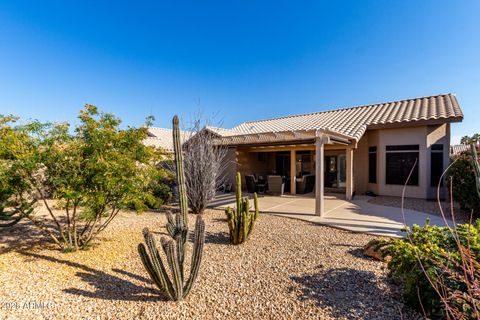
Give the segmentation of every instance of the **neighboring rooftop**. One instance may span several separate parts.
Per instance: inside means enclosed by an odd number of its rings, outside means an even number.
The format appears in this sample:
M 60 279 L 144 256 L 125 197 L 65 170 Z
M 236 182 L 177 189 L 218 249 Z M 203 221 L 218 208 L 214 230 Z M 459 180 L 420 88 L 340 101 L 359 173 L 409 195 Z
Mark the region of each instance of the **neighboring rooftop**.
M 148 129 L 149 137 L 143 141 L 144 143 L 149 146 L 159 147 L 163 148 L 166 152 L 173 152 L 173 140 L 172 129 L 162 128 L 156 127 L 152 127 Z M 186 131 L 181 131 L 180 134 L 181 139 L 183 144 L 190 136 L 190 132 Z
M 452 145 L 450 149 L 450 154 L 453 155 L 459 155 L 466 152 L 470 152 L 471 150 L 471 145 L 465 144 L 461 144 L 459 145 Z M 476 144 L 475 147 L 477 151 L 477 153 L 480 153 L 480 144 Z

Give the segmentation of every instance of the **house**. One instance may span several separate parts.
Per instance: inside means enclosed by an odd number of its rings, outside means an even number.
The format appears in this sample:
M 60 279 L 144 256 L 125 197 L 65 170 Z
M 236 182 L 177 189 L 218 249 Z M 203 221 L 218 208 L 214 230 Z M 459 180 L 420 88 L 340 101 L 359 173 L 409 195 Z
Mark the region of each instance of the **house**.
M 254 174 L 258 176 L 276 175 L 281 177 L 285 184 L 285 191 L 295 195 L 300 182 L 308 176 L 314 182 L 315 202 L 315 212 L 319 215 L 324 214 L 324 192 L 345 192 L 347 201 L 356 194 L 370 192 L 380 195 L 401 196 L 404 185 L 411 171 L 405 195 L 409 197 L 428 199 L 436 197 L 436 192 L 440 177 L 448 165 L 450 152 L 450 123 L 462 121 L 463 115 L 455 95 L 449 94 L 432 96 L 297 115 L 242 123 L 230 129 L 209 127 L 205 129 L 217 135 L 219 143 L 228 147 L 229 179 L 234 182 L 235 171 L 240 171 L 245 186 L 245 177 Z
M 450 155 L 453 156 L 451 157 L 460 155 L 463 153 L 470 153 L 471 151 L 471 145 L 465 144 L 458 144 L 460 145 L 455 145 L 451 146 L 450 151 Z M 476 152 L 477 150 L 477 155 L 480 155 L 480 144 L 476 144 L 475 146 Z
M 144 144 L 148 146 L 152 146 L 157 148 L 161 148 L 168 153 L 173 153 L 173 138 L 172 129 L 155 127 L 149 127 L 148 130 L 148 137 L 144 140 Z M 180 130 L 180 137 L 183 144 L 191 135 L 189 131 Z

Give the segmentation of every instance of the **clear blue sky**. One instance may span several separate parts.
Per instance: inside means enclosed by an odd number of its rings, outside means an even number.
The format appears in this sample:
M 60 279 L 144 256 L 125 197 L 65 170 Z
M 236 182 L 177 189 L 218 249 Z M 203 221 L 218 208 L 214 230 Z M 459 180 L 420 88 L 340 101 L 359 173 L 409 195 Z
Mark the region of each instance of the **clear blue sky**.
M 167 2 L 117 1 L 17 1 L 0 2 L 0 114 L 14 113 L 24 118 L 57 121 L 74 121 L 83 104 L 90 103 L 121 117 L 126 124 L 139 125 L 148 114 L 155 114 L 157 126 L 169 126 L 172 115 L 177 112 L 183 119 L 200 109 L 207 115 L 218 114 L 226 128 L 244 121 L 449 92 L 456 93 L 465 114 L 465 122 L 453 126 L 453 138 L 480 131 L 479 119 L 480 83 L 480 1 L 290 1 L 171 1 Z

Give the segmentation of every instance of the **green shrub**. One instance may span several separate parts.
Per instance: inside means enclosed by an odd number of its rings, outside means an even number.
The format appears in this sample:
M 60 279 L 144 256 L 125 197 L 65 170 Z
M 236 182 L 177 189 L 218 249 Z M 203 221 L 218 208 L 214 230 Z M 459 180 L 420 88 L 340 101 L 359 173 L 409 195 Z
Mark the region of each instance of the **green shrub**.
M 474 156 L 470 153 L 464 153 L 452 159 L 454 162 L 451 166 L 448 172 L 448 176 L 452 179 L 453 199 L 460 204 L 461 208 L 469 211 L 473 210 L 474 216 L 479 218 L 480 208 L 480 195 L 476 191 L 478 187 L 476 179 L 478 179 L 475 169 L 476 169 Z
M 468 248 L 473 262 L 478 263 L 478 255 L 480 251 L 480 230 L 479 221 L 473 225 L 465 224 L 457 225 L 455 232 L 447 227 L 429 226 L 428 221 L 424 227 L 414 225 L 407 239 L 399 239 L 391 240 L 384 253 L 391 256 L 388 266 L 394 279 L 403 283 L 405 300 L 411 306 L 419 310 L 423 308 L 431 318 L 445 317 L 445 306 L 435 288 L 441 287 L 447 299 L 451 299 L 451 303 L 459 310 L 464 310 L 465 314 L 472 310 L 471 303 L 480 305 L 478 301 L 462 302 L 458 297 L 468 296 L 469 288 L 463 276 L 463 262 L 460 250 Z M 460 243 L 456 241 L 457 237 Z
M 151 179 L 159 173 L 154 164 L 159 162 L 163 157 L 160 151 L 144 145 L 143 141 L 148 136 L 147 128 L 152 119 L 148 118 L 144 127 L 121 129 L 121 120 L 112 114 L 99 112 L 95 106 L 86 105 L 79 115 L 79 122 L 72 131 L 69 124 L 45 124 L 35 121 L 19 124 L 15 116 L 0 117 L 0 227 L 10 227 L 22 220 L 27 220 L 42 231 L 62 250 L 67 251 L 88 248 L 92 240 L 109 225 L 121 210 L 132 203 L 138 203 L 149 196 L 145 190 Z M 41 200 L 48 213 L 48 218 L 39 215 L 34 205 Z M 56 199 L 62 212 L 55 211 L 46 199 L 50 197 Z
M 157 166 L 158 169 L 152 173 L 152 176 L 149 180 L 151 181 L 146 186 L 142 197 L 136 200 L 136 201 L 128 206 L 137 210 L 150 209 L 160 209 L 163 205 L 168 204 L 172 201 L 175 182 L 173 173 L 166 169 L 161 167 L 162 166 Z

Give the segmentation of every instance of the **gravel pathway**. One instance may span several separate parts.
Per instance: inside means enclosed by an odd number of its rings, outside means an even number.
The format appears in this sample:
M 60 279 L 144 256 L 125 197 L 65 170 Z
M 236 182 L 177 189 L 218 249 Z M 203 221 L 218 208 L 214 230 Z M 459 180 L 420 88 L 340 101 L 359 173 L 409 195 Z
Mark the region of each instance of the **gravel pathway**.
M 123 212 L 102 235 L 102 241 L 91 250 L 67 254 L 37 246 L 42 241 L 37 238 L 19 243 L 12 240 L 17 231 L 0 230 L 0 281 L 1 285 L 0 304 L 0 319 L 237 319 L 411 319 L 419 316 L 403 306 L 400 289 L 387 280 L 383 263 L 365 258 L 360 250 L 373 236 L 352 233 L 296 220 L 261 214 L 249 242 L 239 246 L 228 245 L 227 227 L 223 212 L 213 210 L 206 213 L 207 242 L 199 278 L 187 299 L 178 303 L 163 300 L 146 273 L 136 251 L 136 246 L 142 240 L 141 229 L 146 226 L 161 233 L 165 220 L 165 214 L 149 212 L 139 215 Z M 22 233 L 28 232 L 28 226 L 18 226 Z

